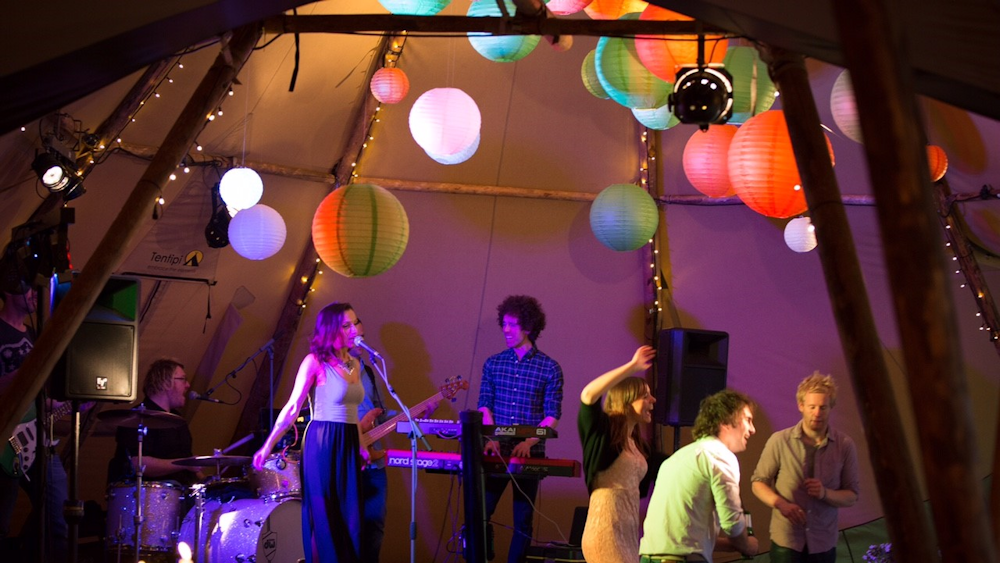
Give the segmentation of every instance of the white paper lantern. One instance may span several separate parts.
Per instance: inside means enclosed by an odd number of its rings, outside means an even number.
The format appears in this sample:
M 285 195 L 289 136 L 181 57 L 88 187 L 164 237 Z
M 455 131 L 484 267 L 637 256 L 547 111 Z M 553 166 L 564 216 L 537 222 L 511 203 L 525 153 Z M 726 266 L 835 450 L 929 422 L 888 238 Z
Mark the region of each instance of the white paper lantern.
M 475 101 L 462 90 L 454 88 L 435 88 L 424 93 L 415 101 L 409 115 L 409 128 L 414 139 L 428 154 L 444 158 L 452 157 L 465 151 L 479 138 L 481 126 L 481 114 Z
M 832 116 L 839 129 L 849 138 L 858 143 L 864 143 L 849 71 L 844 70 L 835 81 L 832 88 L 830 101 Z
M 451 165 L 459 164 L 469 159 L 479 148 L 481 137 L 478 136 L 470 147 L 453 155 L 438 155 L 428 152 L 427 155 L 440 164 Z
M 784 239 L 788 247 L 795 252 L 802 253 L 808 252 L 814 249 L 817 245 L 817 240 L 815 234 L 815 229 L 809 217 L 799 217 L 789 221 L 784 230 Z
M 252 169 L 243 167 L 237 167 L 229 170 L 224 174 L 220 182 L 220 194 L 223 200 L 228 206 L 237 210 L 247 209 L 257 204 L 260 200 L 263 190 L 262 178 Z
M 272 208 L 261 203 L 250 208 L 242 210 L 233 217 L 229 226 L 229 240 L 233 248 L 239 255 L 252 260 L 261 260 L 271 257 L 281 249 L 286 237 L 286 225 L 280 214 Z

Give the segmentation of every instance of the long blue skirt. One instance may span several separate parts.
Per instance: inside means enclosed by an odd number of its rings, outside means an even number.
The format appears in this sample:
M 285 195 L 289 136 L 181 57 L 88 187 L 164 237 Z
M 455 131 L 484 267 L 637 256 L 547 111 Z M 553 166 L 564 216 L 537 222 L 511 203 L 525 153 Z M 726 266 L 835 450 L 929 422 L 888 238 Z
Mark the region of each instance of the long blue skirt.
M 312 420 L 303 439 L 303 457 L 302 466 L 303 488 L 302 517 L 304 549 L 307 563 L 355 563 L 359 560 L 362 523 L 362 499 L 360 446 L 357 426 L 353 424 Z

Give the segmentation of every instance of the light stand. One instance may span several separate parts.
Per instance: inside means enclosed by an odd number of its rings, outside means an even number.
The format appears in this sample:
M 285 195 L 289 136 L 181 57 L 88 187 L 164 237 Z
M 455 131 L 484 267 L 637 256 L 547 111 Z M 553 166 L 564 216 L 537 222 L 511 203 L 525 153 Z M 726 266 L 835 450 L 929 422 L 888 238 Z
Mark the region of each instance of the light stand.
M 385 360 L 379 355 L 368 350 L 371 363 L 382 379 L 390 395 L 394 398 L 400 409 L 406 416 L 409 422 L 411 430 L 409 434 L 411 445 L 411 491 L 410 498 L 411 502 L 410 519 L 410 563 L 415 563 L 416 536 L 417 538 L 415 498 L 417 487 L 418 466 L 417 459 L 417 440 L 422 441 L 426 449 L 430 452 L 431 448 L 417 422 L 412 416 L 409 410 L 399 397 L 388 381 Z

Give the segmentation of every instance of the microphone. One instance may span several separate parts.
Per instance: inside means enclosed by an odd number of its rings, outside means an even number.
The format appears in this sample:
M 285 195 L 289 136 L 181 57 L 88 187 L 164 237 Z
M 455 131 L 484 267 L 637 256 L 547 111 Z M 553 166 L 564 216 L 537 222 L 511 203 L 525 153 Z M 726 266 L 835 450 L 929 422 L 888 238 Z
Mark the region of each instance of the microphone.
M 382 360 L 382 356 L 374 349 L 365 342 L 361 336 L 357 336 L 354 340 L 354 344 L 356 347 L 360 347 L 367 351 L 371 356 Z
M 219 400 L 206 395 L 202 395 L 193 390 L 190 390 L 187 396 L 188 399 L 194 400 L 198 400 L 215 403 L 223 403 Z

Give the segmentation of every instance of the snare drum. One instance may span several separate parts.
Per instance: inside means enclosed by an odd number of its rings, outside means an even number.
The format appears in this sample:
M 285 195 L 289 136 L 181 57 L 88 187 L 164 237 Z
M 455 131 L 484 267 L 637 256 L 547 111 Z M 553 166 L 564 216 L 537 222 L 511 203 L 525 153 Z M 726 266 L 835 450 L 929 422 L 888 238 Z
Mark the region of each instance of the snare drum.
M 143 523 L 138 543 L 140 552 L 172 552 L 175 548 L 176 536 L 182 514 L 181 502 L 184 497 L 182 487 L 173 481 L 151 481 L 143 483 L 140 497 L 143 515 Z M 109 549 L 125 547 L 135 549 L 135 533 L 134 520 L 136 512 L 135 493 L 135 483 L 116 483 L 109 486 L 107 493 L 108 510 L 106 528 L 106 544 Z
M 257 562 L 280 563 L 296 563 L 304 559 L 303 537 L 301 519 L 302 506 L 300 500 L 290 499 L 277 503 L 266 499 L 244 499 L 230 502 L 208 501 L 204 503 L 200 538 L 195 542 L 195 528 L 197 508 L 191 508 L 182 522 L 179 539 L 190 546 L 197 545 L 199 550 L 198 560 L 207 563 Z
M 301 452 L 290 452 L 284 457 L 279 454 L 272 454 L 266 460 L 263 467 L 260 471 L 252 470 L 250 474 L 250 481 L 251 489 L 257 493 L 258 497 L 264 499 L 279 500 L 287 498 L 302 498 L 302 489 L 300 476 Z

